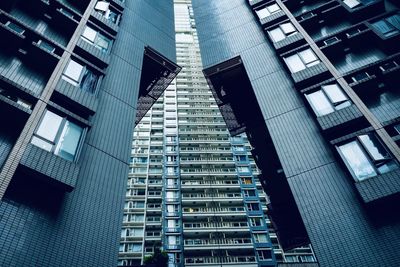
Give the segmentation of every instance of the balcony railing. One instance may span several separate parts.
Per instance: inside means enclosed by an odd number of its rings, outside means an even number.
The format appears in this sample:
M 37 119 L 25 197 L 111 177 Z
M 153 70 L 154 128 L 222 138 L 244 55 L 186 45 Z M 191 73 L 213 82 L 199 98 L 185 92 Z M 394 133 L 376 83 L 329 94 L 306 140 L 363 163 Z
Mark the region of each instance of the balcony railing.
M 185 259 L 185 263 L 188 264 L 218 264 L 231 263 L 229 264 L 236 263 L 256 263 L 256 259 L 255 256 L 241 256 L 237 257 L 186 257 Z

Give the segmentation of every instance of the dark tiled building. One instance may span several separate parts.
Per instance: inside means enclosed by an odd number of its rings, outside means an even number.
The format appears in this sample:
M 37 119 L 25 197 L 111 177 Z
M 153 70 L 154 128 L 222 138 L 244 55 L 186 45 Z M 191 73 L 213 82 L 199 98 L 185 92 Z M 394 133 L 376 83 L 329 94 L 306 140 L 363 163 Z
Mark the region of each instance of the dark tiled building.
M 398 211 L 400 207 L 400 149 L 400 91 L 398 87 L 400 64 L 400 14 L 398 1 L 361 0 L 301 1 L 222 0 L 209 2 L 194 0 L 193 5 L 205 73 L 221 111 L 233 135 L 246 131 L 254 148 L 253 153 L 262 171 L 263 181 L 271 200 L 271 216 L 276 225 L 281 242 L 287 249 L 310 241 L 321 266 L 398 266 L 400 254 L 400 221 Z
M 0 171 L 0 266 L 111 266 L 116 265 L 130 148 L 135 114 L 138 122 L 180 69 L 175 63 L 175 43 L 173 1 L 134 1 L 112 0 L 108 1 L 84 0 L 37 0 L 29 1 L 5 0 L 0 3 Z

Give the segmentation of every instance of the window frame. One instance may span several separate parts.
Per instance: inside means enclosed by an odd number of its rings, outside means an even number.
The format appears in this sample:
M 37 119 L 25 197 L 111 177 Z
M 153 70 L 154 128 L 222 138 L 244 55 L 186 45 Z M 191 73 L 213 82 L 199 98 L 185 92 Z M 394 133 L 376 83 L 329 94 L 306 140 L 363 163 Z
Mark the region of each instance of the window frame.
M 286 21 L 288 22 L 284 22 L 273 28 L 269 30 L 267 30 L 269 36 L 273 43 L 277 43 L 285 39 L 298 33 L 297 29 L 294 26 L 290 21 Z M 279 31 L 281 35 L 285 37 L 284 38 L 277 40 L 278 39 L 274 37 L 273 32 L 276 32 L 274 31 Z M 293 27 L 294 31 L 292 31 L 286 32 L 284 28 L 285 24 L 286 25 L 289 24 Z
M 279 5 L 275 2 L 276 3 L 271 3 L 267 5 L 266 5 L 259 9 L 255 11 L 257 16 L 260 21 L 268 17 L 281 11 L 282 10 Z M 264 13 L 265 11 L 267 15 L 260 17 L 259 12 L 259 11 L 264 10 L 265 10 Z M 278 8 L 278 9 L 272 11 L 269 9 L 275 6 L 279 7 Z
M 91 70 L 93 69 L 93 68 L 86 66 L 88 65 L 83 64 L 79 61 L 76 60 L 72 58 L 70 58 L 62 73 L 61 78 L 62 79 L 67 82 L 85 92 L 96 96 L 98 92 L 99 87 L 102 80 L 102 75 L 96 71 Z M 96 85 L 92 92 L 85 90 L 81 87 L 82 85 L 83 78 L 87 72 L 88 71 L 97 76 L 97 80 Z M 79 77 L 77 81 L 71 77 L 65 74 L 72 60 L 74 62 L 82 67 L 82 69 L 80 72 Z
M 361 182 L 374 177 L 387 173 L 399 168 L 399 164 L 384 145 L 377 135 L 373 132 L 363 134 L 359 135 L 354 138 L 345 141 L 340 143 L 335 146 L 337 151 L 353 178 L 357 182 Z M 343 153 L 340 147 L 351 143 L 355 142 L 372 169 L 373 169 L 374 173 L 366 177 L 358 177 L 351 166 L 351 163 L 348 162 L 347 157 Z M 373 153 L 371 151 L 360 138 L 362 136 L 372 136 L 377 141 L 379 146 L 384 149 L 387 155 L 386 158 L 379 160 L 374 159 Z M 395 168 L 388 171 L 383 172 L 378 168 L 389 163 L 394 164 Z
M 109 54 L 111 49 L 112 43 L 113 45 L 113 41 L 112 39 L 108 37 L 100 31 L 90 26 L 86 25 L 82 32 L 81 37 L 81 39 L 90 44 L 101 51 L 106 54 Z M 90 40 L 87 36 L 84 35 L 87 29 L 89 29 L 95 32 L 94 41 Z M 101 46 L 98 44 L 98 40 L 99 38 L 106 39 L 108 42 L 108 46 L 106 50 Z
M 312 47 L 308 47 L 308 48 L 301 50 L 287 56 L 283 57 L 285 63 L 292 74 L 302 71 L 308 68 L 321 63 L 321 61 L 315 53 L 311 48 Z M 295 70 L 296 69 L 292 67 L 295 65 L 291 65 L 287 62 L 293 62 L 293 59 L 296 59 L 297 63 L 301 62 L 302 66 L 301 69 Z M 315 57 L 315 59 L 310 61 L 305 57 L 305 52 L 311 52 L 311 55 Z
M 373 29 L 378 35 L 384 37 L 386 40 L 386 38 L 390 38 L 396 35 L 400 34 L 400 27 L 395 25 L 391 22 L 388 19 L 395 16 L 398 16 L 400 20 L 400 14 L 398 13 L 394 13 L 389 15 L 388 15 L 377 20 L 373 22 L 371 20 L 370 24 Z M 378 23 L 384 23 L 390 28 L 392 29 L 387 32 L 381 32 L 376 25 Z
M 340 86 L 336 83 L 332 84 L 327 84 L 323 85 L 317 90 L 310 92 L 305 93 L 304 95 L 307 101 L 312 109 L 314 113 L 317 117 L 321 117 L 327 115 L 344 108 L 348 107 L 352 105 L 351 101 L 347 95 Z M 332 111 L 322 114 L 317 105 L 313 101 L 311 97 L 312 94 L 319 93 L 317 92 L 321 92 L 327 103 L 329 104 Z M 336 87 L 339 91 L 346 99 L 344 100 L 335 102 L 329 95 L 326 90 L 327 86 L 333 86 L 336 85 Z
M 61 116 L 60 113 L 54 112 L 51 110 L 47 109 L 42 116 L 40 122 L 37 126 L 32 136 L 30 143 L 42 149 L 68 161 L 73 162 L 77 162 L 79 158 L 88 128 L 79 123 L 77 123 L 73 120 L 70 120 L 67 115 Z M 56 150 L 57 150 L 62 139 L 64 130 L 68 122 L 72 123 L 78 126 L 82 129 L 79 139 L 77 143 L 75 153 L 72 160 L 67 159 L 59 154 L 56 154 Z M 44 121 L 47 112 L 53 113 L 62 119 L 55 134 L 54 141 L 50 140 L 43 136 L 37 134 L 37 132 Z M 51 147 L 50 150 L 46 149 L 38 144 L 33 143 L 35 138 L 42 142 L 44 142 L 52 146 Z

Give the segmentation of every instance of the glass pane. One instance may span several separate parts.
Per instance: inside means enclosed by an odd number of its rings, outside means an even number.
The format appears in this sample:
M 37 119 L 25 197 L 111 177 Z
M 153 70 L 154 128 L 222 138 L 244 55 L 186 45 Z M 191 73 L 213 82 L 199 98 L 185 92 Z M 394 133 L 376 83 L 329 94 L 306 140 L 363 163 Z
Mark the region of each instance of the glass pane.
M 311 49 L 307 49 L 298 53 L 298 54 L 301 58 L 305 64 L 307 64 L 318 60 L 314 53 Z
M 348 167 L 355 177 L 360 181 L 370 177 L 376 176 L 377 174 L 375 170 L 369 161 L 363 150 L 362 150 L 357 141 L 354 141 L 338 147 L 343 157 L 343 159 L 347 164 Z
M 296 73 L 297 72 L 305 69 L 306 67 L 297 54 L 290 56 L 284 59 L 289 68 L 292 73 Z
M 273 41 L 274 42 L 278 42 L 286 38 L 285 34 L 284 34 L 280 28 L 275 28 L 277 29 L 274 29 L 268 32 L 269 34 L 269 35 Z
M 86 38 L 83 39 L 86 39 L 92 42 L 92 44 L 95 40 L 97 32 L 93 29 L 87 26 L 86 27 L 82 35 L 82 36 Z
M 383 20 L 382 20 L 372 23 L 372 24 L 375 29 L 381 33 L 386 36 L 390 36 L 398 32 L 395 27 L 390 24 L 387 22 Z
M 108 38 L 100 34 L 98 34 L 97 37 L 96 44 L 103 52 L 107 52 L 109 47 L 110 41 Z
M 393 15 L 387 18 L 386 19 L 387 23 L 388 22 L 395 27 L 400 30 L 400 15 L 396 14 L 397 15 Z
M 81 89 L 90 93 L 95 93 L 99 77 L 91 71 L 88 69 L 87 68 L 84 75 L 83 75 L 80 87 Z
M 75 156 L 80 139 L 83 129 L 79 126 L 71 122 L 67 121 L 65 125 L 58 143 L 56 148 L 55 153 L 56 154 L 68 160 L 73 161 Z
M 377 161 L 386 159 L 390 158 L 390 156 L 386 150 L 375 135 L 376 134 L 367 134 L 363 135 L 360 135 L 359 138 L 361 142 L 368 152 L 372 158 L 373 160 Z
M 334 84 L 330 85 L 326 85 L 322 86 L 322 88 L 328 97 L 330 101 L 334 104 L 338 104 L 347 100 L 348 100 L 347 96 L 345 95 L 339 86 L 340 85 Z
M 343 1 L 348 7 L 352 8 L 356 7 L 360 5 L 360 2 L 356 0 L 345 0 Z
M 61 123 L 63 119 L 61 117 L 54 113 L 47 110 L 41 122 L 39 127 L 36 132 L 36 135 L 38 135 L 49 141 L 54 142 L 56 136 Z
M 260 20 L 269 16 L 270 14 L 270 13 L 266 8 L 262 8 L 264 9 L 256 10 L 256 14 L 257 14 Z
M 322 91 L 317 91 L 306 95 L 307 99 L 317 116 L 321 116 L 334 112 L 334 109 Z
M 267 7 L 267 8 L 270 13 L 274 13 L 280 10 L 280 7 L 276 4 L 274 4 Z
M 292 24 L 293 23 L 287 22 L 289 23 L 284 23 L 280 25 L 280 27 L 286 35 L 288 35 L 294 32 L 296 32 L 296 30 Z
M 108 10 L 109 8 L 109 3 L 105 1 L 101 1 L 97 2 L 95 6 L 95 10 L 103 11 L 104 12 Z
M 384 164 L 383 164 L 378 167 L 377 168 L 380 174 L 383 174 L 389 172 L 398 168 L 398 167 L 397 163 L 393 160 L 392 160 L 388 162 Z
M 65 75 L 69 78 L 78 83 L 79 81 L 79 79 L 84 67 L 80 64 L 74 61 L 75 60 L 70 60 L 64 72 L 64 76 Z

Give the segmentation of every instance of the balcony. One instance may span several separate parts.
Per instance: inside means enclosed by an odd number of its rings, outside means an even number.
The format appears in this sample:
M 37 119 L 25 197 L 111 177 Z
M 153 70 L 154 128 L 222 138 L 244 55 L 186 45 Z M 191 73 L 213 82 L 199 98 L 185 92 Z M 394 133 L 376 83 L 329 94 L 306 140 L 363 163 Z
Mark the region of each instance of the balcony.
M 230 257 L 185 257 L 185 263 L 187 266 L 202 265 L 209 265 L 211 264 L 216 265 L 214 264 L 220 265 L 224 264 L 225 266 L 234 265 L 239 265 L 245 267 L 249 266 L 253 267 L 256 266 L 257 262 L 255 256 L 234 256 Z M 247 265 L 247 264 L 251 264 L 252 265 Z

